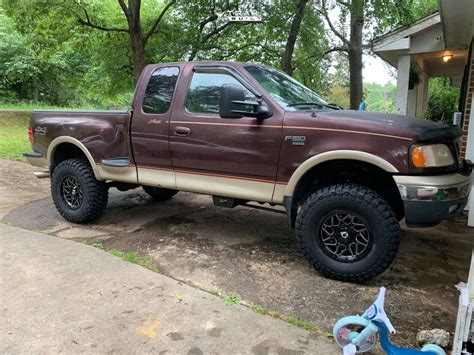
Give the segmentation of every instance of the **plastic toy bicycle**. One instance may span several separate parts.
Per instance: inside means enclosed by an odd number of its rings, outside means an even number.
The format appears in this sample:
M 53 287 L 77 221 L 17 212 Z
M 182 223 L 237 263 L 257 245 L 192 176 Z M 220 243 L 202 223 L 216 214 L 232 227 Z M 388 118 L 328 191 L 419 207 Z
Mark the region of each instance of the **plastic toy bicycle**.
M 421 350 L 406 348 L 400 348 L 390 343 L 389 336 L 389 332 L 393 334 L 396 332 L 384 310 L 385 287 L 382 287 L 377 298 L 373 304 L 366 310 L 362 316 L 348 316 L 340 319 L 335 325 L 333 329 L 333 335 L 336 342 L 340 347 L 344 349 L 344 354 L 351 354 L 368 352 L 373 348 L 377 341 L 377 333 L 380 333 L 380 342 L 383 350 L 389 355 L 409 355 L 413 354 L 434 355 L 446 355 L 445 351 L 439 346 L 432 344 L 426 344 Z

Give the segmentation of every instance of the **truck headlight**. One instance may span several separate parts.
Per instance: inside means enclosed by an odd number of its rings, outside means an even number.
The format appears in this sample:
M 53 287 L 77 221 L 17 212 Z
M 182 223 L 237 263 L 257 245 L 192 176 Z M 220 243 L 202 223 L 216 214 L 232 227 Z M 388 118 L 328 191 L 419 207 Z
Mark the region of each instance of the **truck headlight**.
M 430 145 L 423 145 L 415 146 L 411 151 L 411 159 L 414 166 L 418 168 L 441 167 L 450 166 L 454 164 L 454 159 L 451 151 L 447 145 L 443 144 L 434 144 Z

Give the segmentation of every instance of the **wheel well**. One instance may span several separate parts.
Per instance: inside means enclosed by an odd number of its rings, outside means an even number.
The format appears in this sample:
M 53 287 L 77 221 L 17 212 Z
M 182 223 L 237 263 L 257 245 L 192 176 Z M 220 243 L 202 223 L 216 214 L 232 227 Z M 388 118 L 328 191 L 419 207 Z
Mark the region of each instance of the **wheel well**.
M 63 143 L 55 148 L 51 161 L 51 171 L 53 171 L 55 166 L 56 166 L 61 162 L 65 160 L 76 158 L 85 158 L 87 161 L 87 157 L 81 149 L 75 145 L 71 143 Z
M 404 216 L 404 208 L 399 191 L 391 174 L 378 167 L 365 162 L 353 160 L 336 160 L 322 163 L 312 168 L 301 178 L 296 187 L 293 197 L 293 202 L 295 208 L 312 193 L 320 187 L 337 183 L 341 183 L 348 182 L 364 186 L 373 190 L 383 197 L 391 205 L 400 221 Z

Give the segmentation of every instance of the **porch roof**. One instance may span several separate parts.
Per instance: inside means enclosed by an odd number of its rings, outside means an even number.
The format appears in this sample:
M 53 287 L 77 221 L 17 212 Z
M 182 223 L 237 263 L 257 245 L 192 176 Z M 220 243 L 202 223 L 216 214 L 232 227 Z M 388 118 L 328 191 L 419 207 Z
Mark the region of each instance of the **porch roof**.
M 408 54 L 421 70 L 430 76 L 446 76 L 451 77 L 453 83 L 458 83 L 463 74 L 463 70 L 467 59 L 468 48 L 474 34 L 474 2 L 470 0 L 438 0 L 439 11 L 408 25 L 376 38 L 372 43 L 373 51 L 385 61 L 398 69 L 399 56 Z M 443 60 L 443 56 L 449 60 Z

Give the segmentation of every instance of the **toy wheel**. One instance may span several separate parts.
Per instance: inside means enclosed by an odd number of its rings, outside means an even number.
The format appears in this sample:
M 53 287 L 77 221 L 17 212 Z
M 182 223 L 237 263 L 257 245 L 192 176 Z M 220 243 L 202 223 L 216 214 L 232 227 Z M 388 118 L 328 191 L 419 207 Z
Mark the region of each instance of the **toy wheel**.
M 446 355 L 446 353 L 440 346 L 433 344 L 427 344 L 422 347 L 421 351 L 424 352 L 430 353 L 434 355 Z
M 333 329 L 333 335 L 335 340 L 338 345 L 342 348 L 347 345 L 352 343 L 352 339 L 353 339 L 368 325 L 368 321 L 364 318 L 357 316 L 348 316 L 340 319 L 335 325 Z M 370 351 L 373 348 L 377 341 L 377 336 L 374 334 L 368 338 L 365 342 L 358 346 L 357 347 L 357 353 L 362 353 Z

